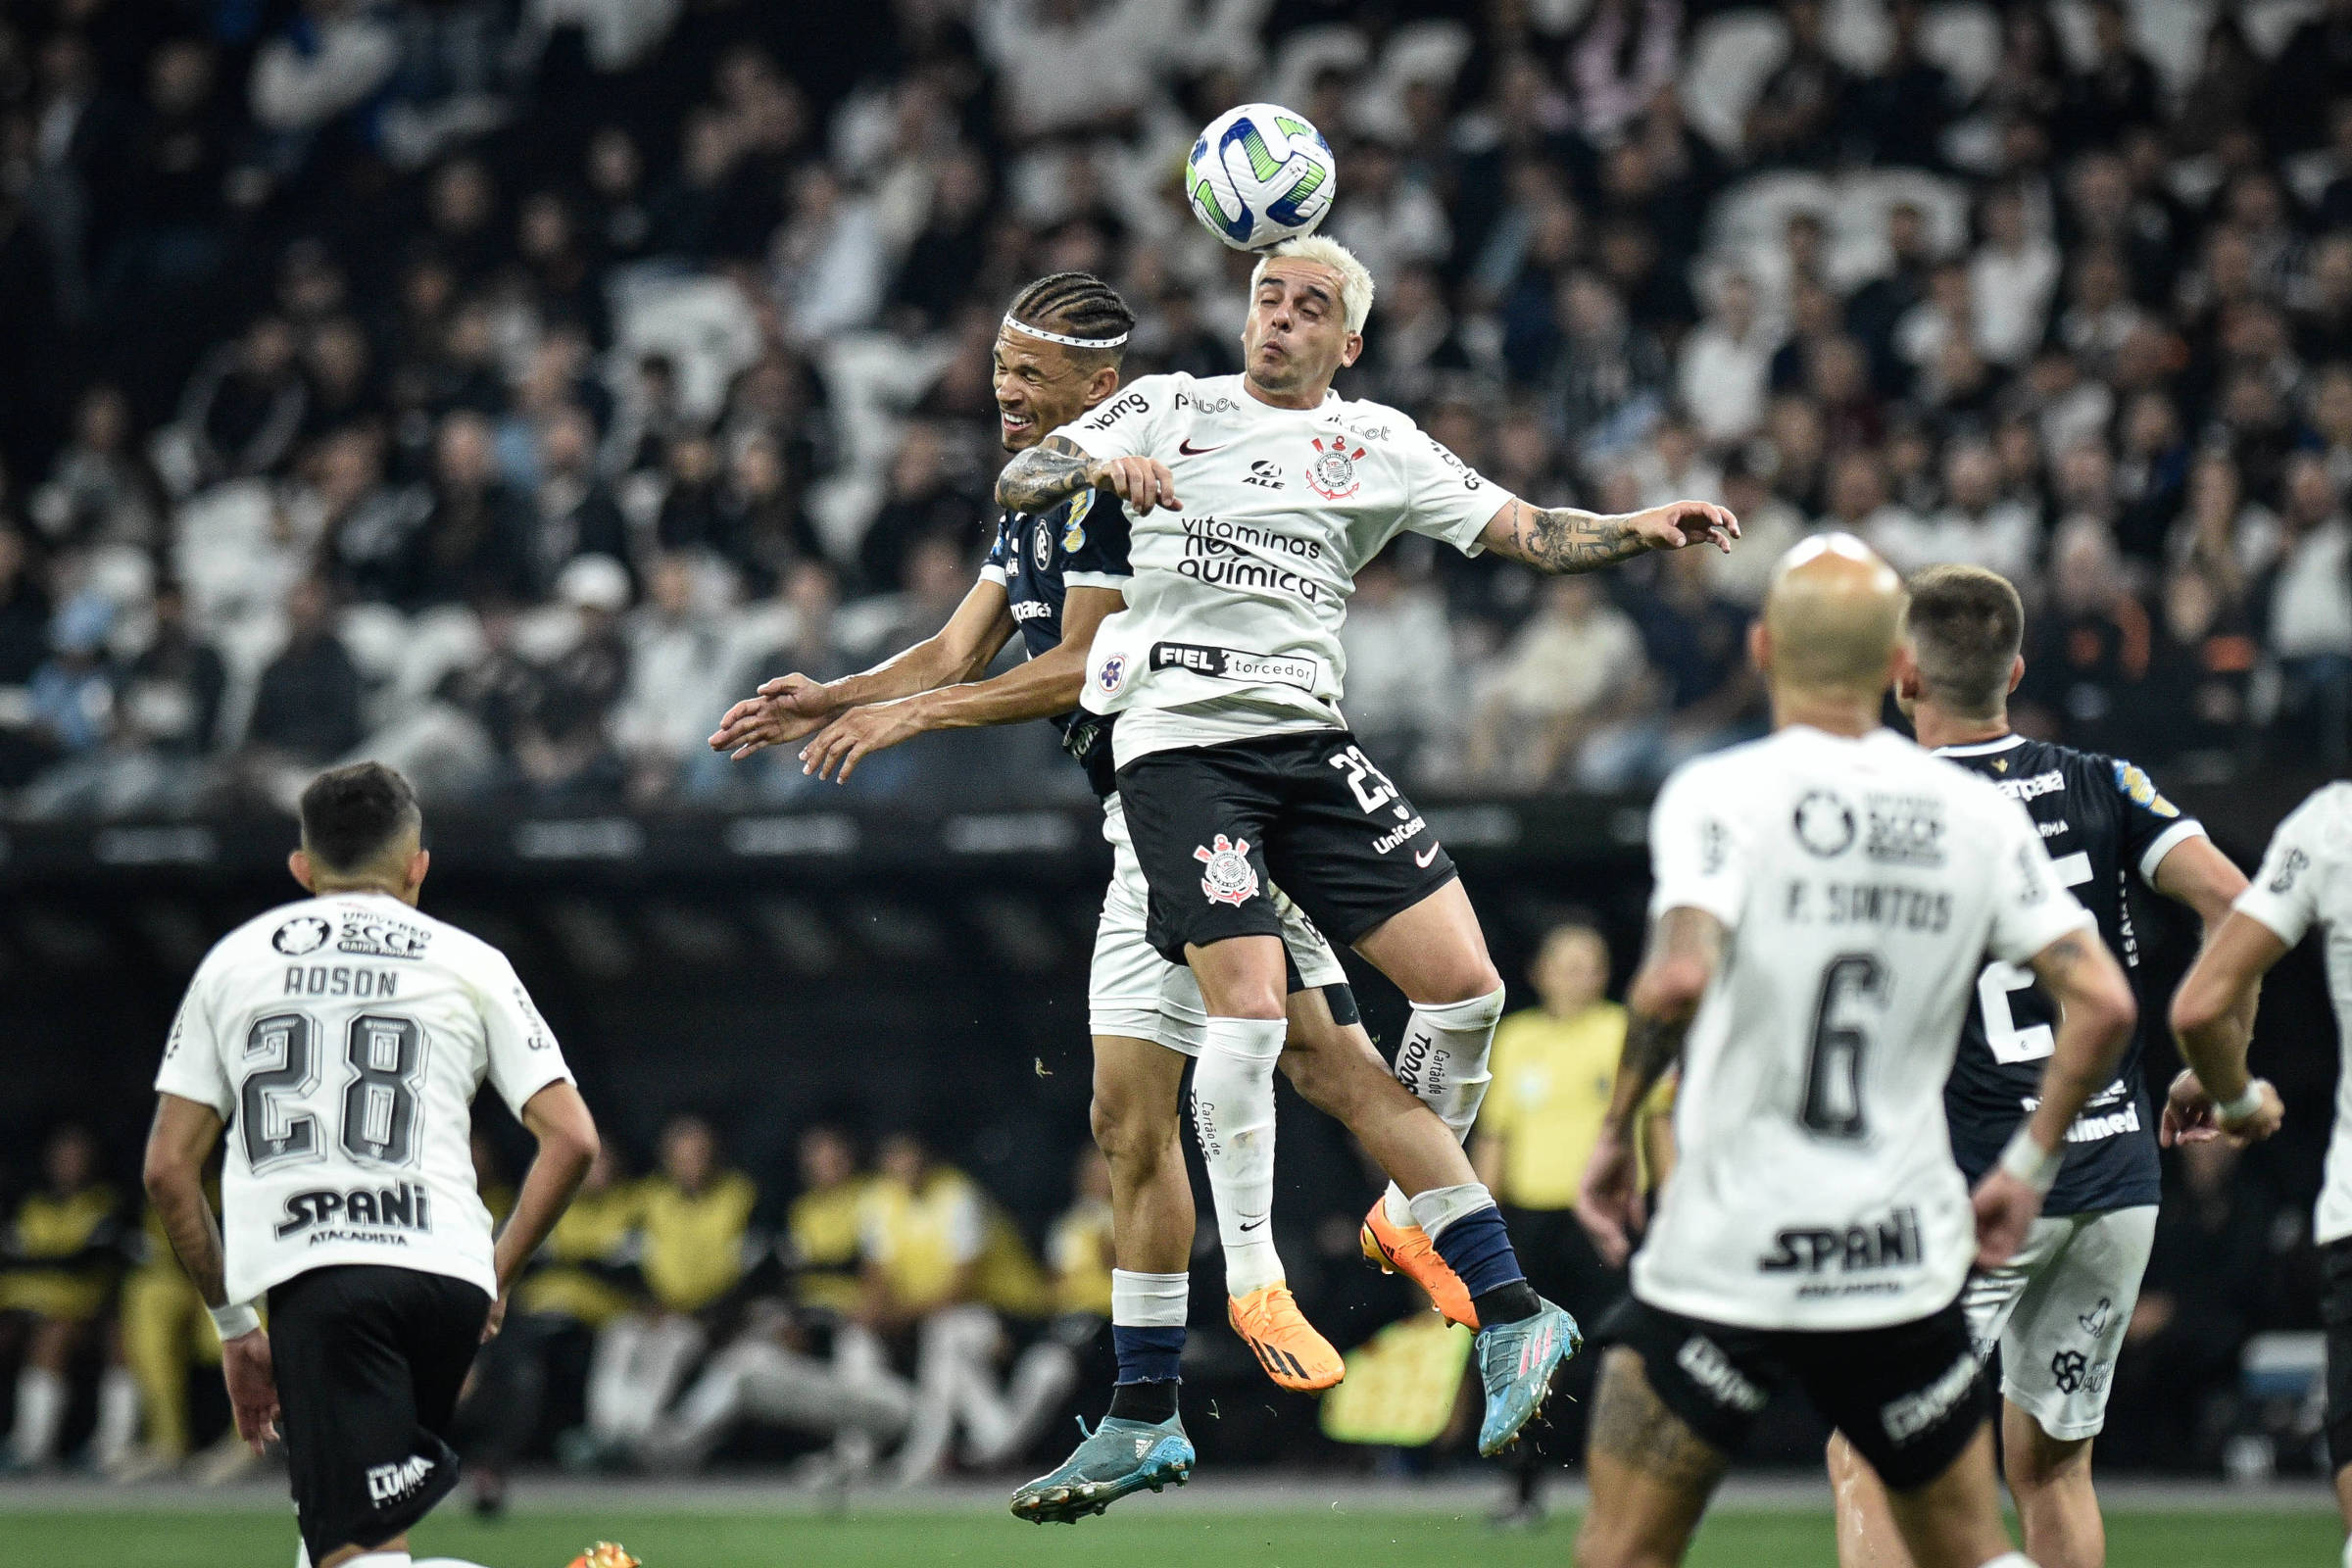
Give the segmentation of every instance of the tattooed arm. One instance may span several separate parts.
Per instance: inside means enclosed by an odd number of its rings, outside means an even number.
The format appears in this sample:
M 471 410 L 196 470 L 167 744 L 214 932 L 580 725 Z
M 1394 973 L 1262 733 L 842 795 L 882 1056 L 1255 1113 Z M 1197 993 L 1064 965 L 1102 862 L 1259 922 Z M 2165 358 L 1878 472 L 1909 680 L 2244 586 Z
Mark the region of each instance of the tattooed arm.
M 1041 513 L 1080 490 L 1107 486 L 1140 514 L 1161 506 L 1180 509 L 1168 467 L 1156 460 L 1140 457 L 1091 459 L 1076 443 L 1061 435 L 1053 435 L 1013 459 L 1000 473 L 994 495 L 999 505 L 1016 513 Z
M 1640 1166 L 1632 1134 L 1637 1113 L 1659 1079 L 1680 1060 L 1686 1035 L 1722 958 L 1726 928 L 1715 916 L 1690 906 L 1669 908 L 1653 925 L 1644 958 L 1630 991 L 1627 1034 L 1610 1102 L 1576 1203 L 1577 1214 L 1602 1256 L 1614 1266 L 1622 1263 L 1644 1217 Z
M 1555 575 L 1599 570 L 1653 550 L 1677 549 L 1709 541 L 1728 553 L 1740 533 L 1740 523 L 1728 509 L 1697 501 L 1679 501 L 1632 514 L 1604 515 L 1570 508 L 1539 509 L 1515 498 L 1505 503 L 1487 523 L 1479 541 L 1486 549 Z
M 1687 906 L 1668 909 L 1654 924 L 1642 963 L 1629 993 L 1629 1028 L 1605 1121 L 1621 1131 L 1628 1128 L 1658 1080 L 1680 1060 L 1684 1040 L 1703 996 L 1721 962 L 1725 934 L 1723 924 L 1710 913 Z

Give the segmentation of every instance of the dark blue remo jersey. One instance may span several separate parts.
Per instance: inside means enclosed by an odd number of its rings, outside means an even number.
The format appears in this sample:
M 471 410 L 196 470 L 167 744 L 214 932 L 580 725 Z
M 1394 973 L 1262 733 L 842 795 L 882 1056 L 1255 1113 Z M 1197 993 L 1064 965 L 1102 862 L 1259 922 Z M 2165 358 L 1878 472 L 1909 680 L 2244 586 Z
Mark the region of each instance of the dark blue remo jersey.
M 1984 777 L 2027 808 L 2059 875 L 2097 921 L 2099 934 L 2139 989 L 2140 956 L 2129 909 L 2129 882 L 2134 875 L 2152 884 L 2157 866 L 2173 847 L 2204 830 L 2164 797 L 2144 771 L 2127 761 L 2009 735 L 1997 741 L 1939 750 L 1939 755 Z M 1954 1155 L 1972 1185 L 1995 1164 L 2018 1124 L 2037 1102 L 2040 1080 L 2054 1047 L 2055 1005 L 2024 968 L 1995 961 L 1983 972 L 1944 1095 Z M 2069 1131 L 2066 1160 L 2043 1212 L 2062 1214 L 2158 1202 L 2160 1192 L 2154 1104 L 2141 1070 L 2142 1028 L 2159 1012 L 2142 998 L 2141 1022 L 2128 1043 L 2115 1081 L 2094 1095 Z
M 981 575 L 1005 587 L 1012 615 L 1030 658 L 1038 657 L 1061 644 L 1063 605 L 1069 586 L 1124 589 L 1131 575 L 1129 520 L 1117 496 L 1105 490 L 1080 492 L 1042 514 L 1006 513 L 1002 516 Z M 1106 797 L 1115 790 L 1109 717 L 1079 710 L 1052 719 L 1064 735 L 1064 748 L 1081 762 L 1097 795 Z

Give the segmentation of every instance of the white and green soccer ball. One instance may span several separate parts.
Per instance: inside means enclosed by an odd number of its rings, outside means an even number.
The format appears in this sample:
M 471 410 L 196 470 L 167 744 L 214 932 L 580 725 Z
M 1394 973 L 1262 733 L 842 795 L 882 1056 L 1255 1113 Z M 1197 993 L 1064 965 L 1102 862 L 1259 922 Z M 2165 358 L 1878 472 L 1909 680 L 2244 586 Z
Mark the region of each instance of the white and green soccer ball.
M 1204 129 L 1186 161 L 1186 191 L 1194 213 L 1209 231 L 1232 248 L 1252 252 L 1312 231 L 1330 211 L 1337 180 L 1336 158 L 1322 135 L 1303 116 L 1275 104 L 1247 104 L 1224 113 Z

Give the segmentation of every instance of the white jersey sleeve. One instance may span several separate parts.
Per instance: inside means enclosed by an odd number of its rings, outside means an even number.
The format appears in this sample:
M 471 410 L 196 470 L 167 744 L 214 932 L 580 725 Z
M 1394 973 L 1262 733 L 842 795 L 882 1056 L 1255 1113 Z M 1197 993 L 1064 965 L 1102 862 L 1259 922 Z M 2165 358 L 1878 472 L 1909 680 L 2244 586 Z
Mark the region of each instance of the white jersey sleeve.
M 1716 769 L 1702 763 L 1680 770 L 1660 793 L 1652 808 L 1649 827 L 1654 885 L 1648 912 L 1653 921 L 1674 907 L 1693 907 L 1711 915 L 1733 931 L 1738 927 L 1746 893 L 1748 859 L 1741 842 L 1744 830 L 1738 815 L 1722 808 L 1709 785 Z
M 2021 804 L 1995 796 L 1990 815 L 1993 890 L 1987 951 L 1996 958 L 2024 966 L 2057 940 L 2081 929 L 2095 929 L 2095 918 L 2069 892 L 2048 857 L 2034 821 Z
M 518 1118 L 528 1100 L 552 1083 L 573 1081 L 555 1038 L 505 955 L 487 949 L 486 974 L 476 983 L 476 995 L 485 1027 L 488 1079 L 509 1107 Z
M 213 967 L 209 960 L 195 975 L 175 1016 L 153 1087 L 157 1091 L 210 1106 L 226 1123 L 231 1117 L 236 1102 L 212 1015 L 209 995 Z
M 2265 926 L 2289 947 L 2297 945 L 2322 913 L 2322 894 L 2333 867 L 2324 850 L 2341 835 L 2328 831 L 2339 825 L 2348 797 L 2342 785 L 2317 792 L 2288 815 L 2275 832 L 2258 871 L 2233 905 L 2234 909 Z
M 1164 417 L 1193 379 L 1180 373 L 1144 376 L 1120 389 L 1114 397 L 1078 419 L 1051 433 L 1071 441 L 1089 457 L 1099 460 L 1135 456 L 1167 459 L 1158 448 L 1167 421 Z
M 1484 553 L 1480 537 L 1496 513 L 1515 499 L 1483 476 L 1433 436 L 1416 428 L 1399 442 L 1405 478 L 1405 529 L 1448 542 L 1468 557 Z

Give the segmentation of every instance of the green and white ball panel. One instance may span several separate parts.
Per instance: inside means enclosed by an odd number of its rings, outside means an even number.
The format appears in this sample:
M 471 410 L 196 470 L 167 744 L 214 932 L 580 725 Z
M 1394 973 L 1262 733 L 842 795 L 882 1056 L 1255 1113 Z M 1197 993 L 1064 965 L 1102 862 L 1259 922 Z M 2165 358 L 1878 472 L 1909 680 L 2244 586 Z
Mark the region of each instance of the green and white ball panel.
M 1313 230 L 1330 210 L 1337 186 L 1337 163 L 1325 138 L 1302 115 L 1277 105 L 1249 103 L 1222 114 L 1200 133 L 1186 164 L 1186 190 L 1193 211 L 1205 227 L 1232 248 L 1255 251 Z

